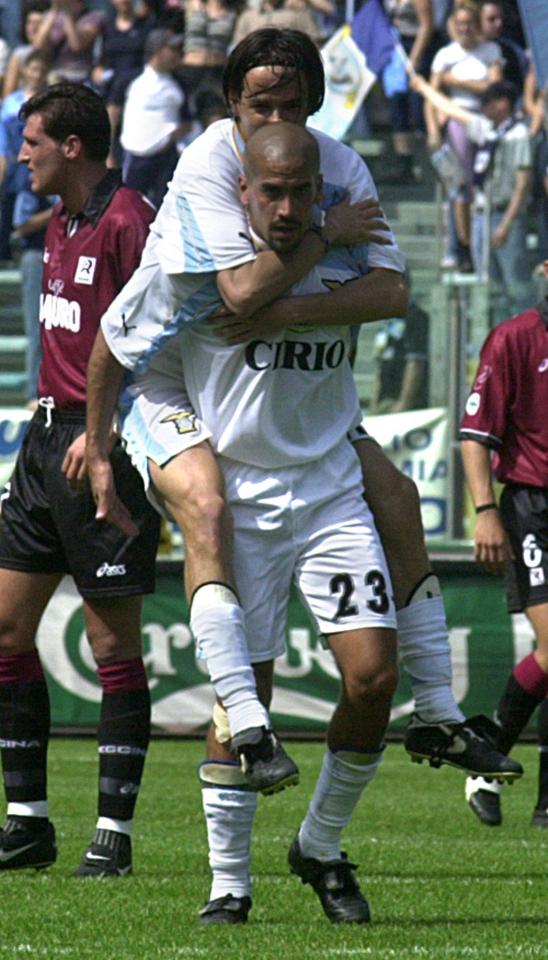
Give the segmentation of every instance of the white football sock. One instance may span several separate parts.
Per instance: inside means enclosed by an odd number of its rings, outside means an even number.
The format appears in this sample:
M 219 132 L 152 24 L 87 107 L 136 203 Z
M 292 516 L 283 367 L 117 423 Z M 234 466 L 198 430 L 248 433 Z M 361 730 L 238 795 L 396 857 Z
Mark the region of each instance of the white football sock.
M 415 703 L 415 710 L 425 724 L 462 722 L 465 718 L 453 696 L 451 654 L 444 605 L 437 578 L 431 574 L 419 586 L 408 605 L 397 611 L 397 625 L 401 662 L 410 679 Z
M 233 591 L 225 585 L 209 583 L 198 588 L 193 597 L 190 610 L 190 627 L 196 642 L 198 656 L 205 660 L 215 692 L 227 711 L 232 735 L 252 727 L 270 726 L 268 713 L 257 697 L 255 678 L 250 662 L 246 636 L 243 611 Z
M 325 754 L 322 767 L 310 805 L 299 832 L 299 843 L 303 856 L 325 861 L 336 860 L 341 858 L 340 841 L 341 832 L 348 823 L 365 787 L 374 777 L 383 755 L 383 751 L 362 754 L 348 751 L 340 751 L 332 752 L 328 749 Z
M 48 818 L 48 800 L 40 801 L 9 802 L 7 806 L 7 816 L 24 816 L 40 818 Z
M 199 769 L 202 787 L 202 800 L 207 829 L 209 849 L 209 862 L 212 873 L 212 883 L 209 900 L 214 900 L 230 894 L 236 897 L 250 896 L 251 892 L 250 861 L 251 837 L 257 802 L 257 794 L 246 788 L 245 779 L 238 764 L 217 763 L 207 760 Z M 219 785 L 215 785 L 214 780 L 220 781 Z
M 131 836 L 133 820 L 120 820 L 102 816 L 97 819 L 96 828 L 98 830 L 106 830 Z

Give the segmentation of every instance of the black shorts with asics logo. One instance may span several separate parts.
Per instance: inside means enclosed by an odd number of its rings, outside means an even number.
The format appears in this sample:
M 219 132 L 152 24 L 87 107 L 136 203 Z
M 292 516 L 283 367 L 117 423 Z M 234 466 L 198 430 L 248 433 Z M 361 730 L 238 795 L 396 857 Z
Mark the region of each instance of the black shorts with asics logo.
M 119 444 L 115 446 L 111 456 L 118 494 L 141 531 L 137 537 L 131 539 L 109 523 L 95 520 L 95 505 L 89 486 L 83 493 L 71 489 L 61 468 L 68 447 L 85 430 L 85 417 L 80 413 L 54 410 L 46 413 L 40 408 L 29 423 L 13 474 L 1 497 L 0 542 L 0 567 L 30 573 L 71 574 L 82 596 L 90 599 L 135 595 L 153 592 L 155 585 L 155 563 L 159 538 L 160 518 L 147 499 L 140 476 Z
M 512 613 L 521 612 L 530 606 L 548 603 L 548 489 L 518 484 L 508 484 L 503 491 L 500 502 L 500 510 L 501 518 L 510 540 L 515 559 L 511 564 L 505 579 L 505 585 L 508 611 Z

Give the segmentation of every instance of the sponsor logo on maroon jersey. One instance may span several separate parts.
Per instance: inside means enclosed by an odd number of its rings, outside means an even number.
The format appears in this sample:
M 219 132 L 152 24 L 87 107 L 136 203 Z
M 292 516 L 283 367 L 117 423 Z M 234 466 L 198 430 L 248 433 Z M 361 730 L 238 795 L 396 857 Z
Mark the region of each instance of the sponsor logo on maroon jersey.
M 39 317 L 40 323 L 44 324 L 46 330 L 50 330 L 54 328 L 60 328 L 75 333 L 79 333 L 81 326 L 81 311 L 80 304 L 75 301 L 70 301 L 66 298 L 49 294 L 40 294 L 40 312 Z

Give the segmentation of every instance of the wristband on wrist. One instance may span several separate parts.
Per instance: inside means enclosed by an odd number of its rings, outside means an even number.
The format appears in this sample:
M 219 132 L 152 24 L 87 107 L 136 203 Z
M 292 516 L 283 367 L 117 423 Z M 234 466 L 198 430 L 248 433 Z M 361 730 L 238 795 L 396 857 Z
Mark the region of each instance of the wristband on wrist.
M 486 511 L 493 510 L 498 510 L 498 506 L 496 502 L 492 501 L 493 502 L 486 503 L 475 507 L 475 514 L 479 514 Z

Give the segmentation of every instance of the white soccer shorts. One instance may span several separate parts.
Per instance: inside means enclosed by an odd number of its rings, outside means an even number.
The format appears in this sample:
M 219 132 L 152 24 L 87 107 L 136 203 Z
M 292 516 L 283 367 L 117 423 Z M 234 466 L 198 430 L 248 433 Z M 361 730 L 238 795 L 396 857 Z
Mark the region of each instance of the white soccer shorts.
M 238 591 L 246 616 L 246 629 L 252 663 L 273 659 L 284 652 L 287 623 L 287 611 L 291 582 L 295 583 L 319 633 L 324 635 L 371 627 L 396 628 L 395 609 L 389 571 L 372 515 L 362 496 L 361 468 L 352 445 L 345 439 L 328 456 L 319 461 L 272 471 L 218 458 L 224 473 L 228 500 L 234 520 L 234 568 Z
M 150 499 L 156 505 L 155 498 L 151 496 L 148 463 L 149 459 L 162 466 L 184 451 L 208 439 L 212 434 L 196 415 L 184 389 L 180 367 L 177 376 L 172 378 L 155 374 L 153 370 L 142 376 L 123 392 L 120 407 L 120 428 L 123 441 L 134 466 L 139 471 Z

